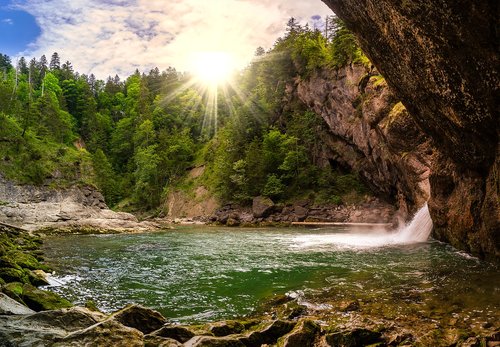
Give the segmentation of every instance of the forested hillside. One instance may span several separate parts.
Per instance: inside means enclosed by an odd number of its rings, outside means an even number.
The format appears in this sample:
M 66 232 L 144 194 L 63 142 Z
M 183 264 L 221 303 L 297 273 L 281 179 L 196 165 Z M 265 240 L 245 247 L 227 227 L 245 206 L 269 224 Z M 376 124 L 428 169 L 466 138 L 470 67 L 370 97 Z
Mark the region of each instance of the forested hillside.
M 69 61 L 62 63 L 58 54 L 28 61 L 22 57 L 14 67 L 11 59 L 3 54 L 0 60 L 0 171 L 8 178 L 27 183 L 65 185 L 83 183 L 96 185 L 103 193 L 108 204 L 140 210 L 151 210 L 157 208 L 168 190 L 182 182 L 188 168 L 204 164 L 207 169 L 199 180 L 223 201 L 249 202 L 254 196 L 265 195 L 277 200 L 286 200 L 307 194 L 320 201 L 339 203 L 347 193 L 366 191 L 355 174 L 334 170 L 319 159 L 321 144 L 318 134 L 328 131 L 323 120 L 298 101 L 287 97 L 287 84 L 298 78 L 307 78 L 315 69 L 328 67 L 334 69 L 352 63 L 369 64 L 351 33 L 336 18 L 328 18 L 325 32 L 301 26 L 293 19 L 288 22 L 286 34 L 268 51 L 258 48 L 252 64 L 232 78 L 231 83 L 213 88 L 198 84 L 188 73 L 181 73 L 172 68 L 162 71 L 156 68 L 146 73 L 136 72 L 124 80 L 116 76 L 103 81 L 75 71 Z

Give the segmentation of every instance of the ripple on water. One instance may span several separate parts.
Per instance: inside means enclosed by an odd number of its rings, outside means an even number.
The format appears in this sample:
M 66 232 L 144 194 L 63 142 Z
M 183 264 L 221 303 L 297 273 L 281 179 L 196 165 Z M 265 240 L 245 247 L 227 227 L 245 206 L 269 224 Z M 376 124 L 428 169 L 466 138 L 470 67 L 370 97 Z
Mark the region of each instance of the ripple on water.
M 450 311 L 465 312 L 475 317 L 481 314 L 498 319 L 500 297 L 498 268 L 462 254 L 448 246 L 434 241 L 412 244 L 394 244 L 372 247 L 352 245 L 353 240 L 372 240 L 377 234 L 362 235 L 350 233 L 345 229 L 334 230 L 282 229 L 247 229 L 243 230 L 192 227 L 161 233 L 122 235 L 96 235 L 54 237 L 47 240 L 45 246 L 46 258 L 57 271 L 49 287 L 79 304 L 91 299 L 103 310 L 110 311 L 120 308 L 131 301 L 155 308 L 171 319 L 182 322 L 205 321 L 224 319 L 249 313 L 271 295 L 300 291 L 309 305 L 321 305 L 325 299 L 361 299 L 367 302 L 380 302 L 386 305 L 396 305 L 398 314 L 404 314 L 406 309 L 410 310 L 413 301 L 431 311 L 440 306 L 455 307 Z

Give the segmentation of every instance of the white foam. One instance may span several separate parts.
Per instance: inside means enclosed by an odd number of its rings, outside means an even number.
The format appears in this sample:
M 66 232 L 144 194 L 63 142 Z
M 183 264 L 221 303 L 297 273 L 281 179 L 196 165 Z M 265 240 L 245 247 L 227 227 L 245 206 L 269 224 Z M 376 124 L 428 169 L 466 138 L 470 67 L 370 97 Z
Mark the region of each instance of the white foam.
M 425 204 L 415 215 L 410 223 L 394 232 L 390 233 L 381 230 L 368 233 L 345 233 L 319 234 L 301 235 L 293 239 L 293 247 L 305 248 L 326 245 L 336 245 L 345 248 L 365 248 L 380 247 L 388 245 L 405 244 L 409 244 L 421 242 L 425 242 L 428 238 L 432 230 L 433 224 L 429 213 L 427 204 Z

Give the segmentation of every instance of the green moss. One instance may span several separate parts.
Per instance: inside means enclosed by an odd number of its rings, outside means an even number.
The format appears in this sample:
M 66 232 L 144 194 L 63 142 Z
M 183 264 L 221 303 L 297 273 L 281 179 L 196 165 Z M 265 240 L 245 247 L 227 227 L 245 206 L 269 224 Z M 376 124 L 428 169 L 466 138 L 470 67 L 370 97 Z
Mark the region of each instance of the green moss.
M 23 252 L 19 251 L 15 251 L 13 252 L 9 252 L 7 255 L 11 260 L 21 267 L 24 268 L 32 270 L 41 269 L 45 271 L 49 271 L 48 267 L 42 264 L 34 257 L 30 254 Z
M 374 87 L 382 86 L 386 86 L 387 84 L 386 80 L 385 79 L 382 75 L 379 74 L 371 77 L 370 80 L 373 84 Z
M 404 105 L 400 102 L 399 102 L 395 104 L 389 113 L 389 117 L 390 121 L 392 121 L 394 120 L 400 115 L 404 112 L 406 112 L 406 109 Z
M 28 277 L 25 273 L 24 271 L 12 268 L 1 268 L 0 271 L 0 278 L 1 278 L 6 282 L 16 282 L 29 283 L 29 281 Z
M 36 311 L 48 310 L 52 310 L 72 307 L 72 304 L 67 300 L 54 293 L 47 291 L 41 290 L 29 284 L 25 284 L 23 287 L 23 291 L 22 298 L 28 307 Z
M 5 255 L 1 257 L 0 258 L 0 268 L 15 268 L 13 269 L 21 270 L 21 266 L 19 266 L 9 255 Z

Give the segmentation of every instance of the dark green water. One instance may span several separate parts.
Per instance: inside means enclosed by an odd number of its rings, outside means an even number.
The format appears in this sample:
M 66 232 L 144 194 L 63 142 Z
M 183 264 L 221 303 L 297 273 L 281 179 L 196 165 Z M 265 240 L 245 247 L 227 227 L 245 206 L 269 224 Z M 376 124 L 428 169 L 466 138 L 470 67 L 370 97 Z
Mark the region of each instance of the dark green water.
M 464 319 L 483 322 L 499 322 L 500 275 L 497 267 L 468 256 L 440 243 L 433 241 L 408 245 L 383 246 L 385 236 L 348 234 L 346 229 L 326 230 L 296 229 L 229 229 L 209 227 L 183 227 L 177 230 L 158 233 L 110 235 L 63 236 L 49 238 L 45 244 L 46 259 L 57 270 L 55 279 L 61 283 L 49 287 L 81 305 L 91 298 L 102 310 L 111 311 L 133 302 L 157 309 L 170 319 L 186 323 L 226 319 L 251 313 L 263 301 L 275 294 L 294 292 L 308 301 L 319 305 L 343 299 L 359 299 L 386 308 L 393 307 L 389 314 L 399 315 L 417 311 L 433 312 L 437 315 L 460 315 Z

